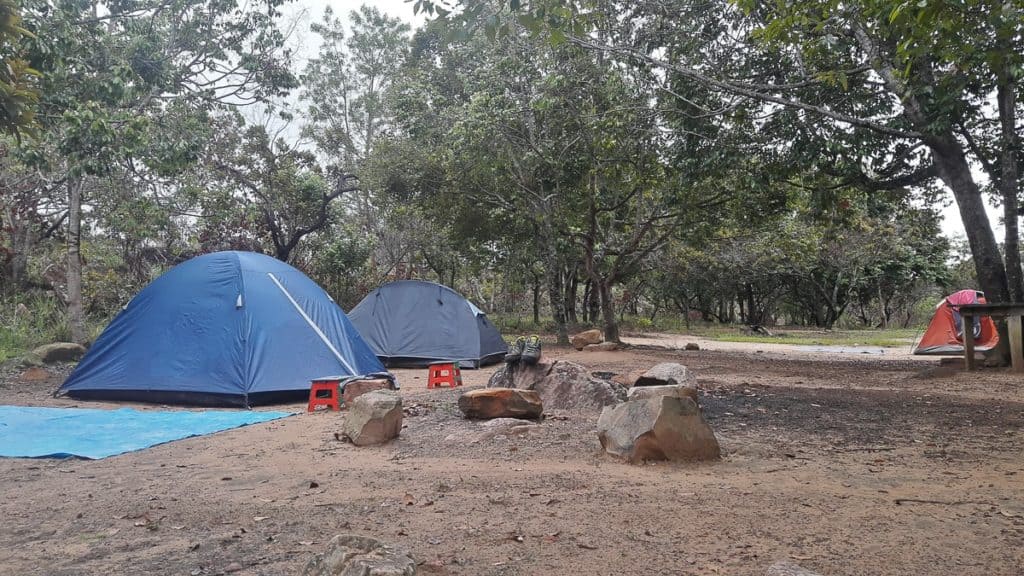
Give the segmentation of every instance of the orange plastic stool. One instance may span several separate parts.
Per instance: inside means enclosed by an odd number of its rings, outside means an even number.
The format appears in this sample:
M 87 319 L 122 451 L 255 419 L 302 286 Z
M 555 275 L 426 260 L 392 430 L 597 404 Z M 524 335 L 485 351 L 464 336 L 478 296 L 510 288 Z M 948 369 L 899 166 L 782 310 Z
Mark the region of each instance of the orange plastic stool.
M 306 411 L 311 412 L 315 411 L 317 406 L 325 406 L 331 410 L 336 411 L 340 411 L 339 390 L 340 378 L 334 377 L 314 379 L 311 384 L 308 407 Z M 327 392 L 327 396 L 319 396 L 320 392 Z
M 440 362 L 428 365 L 429 372 L 428 379 L 428 389 L 438 388 L 447 385 L 453 388 L 457 386 L 462 386 L 461 372 L 459 367 L 458 362 Z

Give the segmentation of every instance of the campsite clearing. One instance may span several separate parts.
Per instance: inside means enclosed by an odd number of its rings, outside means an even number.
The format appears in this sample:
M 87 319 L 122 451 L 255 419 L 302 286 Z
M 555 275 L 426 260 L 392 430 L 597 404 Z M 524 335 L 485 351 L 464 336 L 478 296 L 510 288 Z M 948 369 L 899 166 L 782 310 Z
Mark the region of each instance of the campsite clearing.
M 383 447 L 357 448 L 334 439 L 341 417 L 336 413 L 305 414 L 101 460 L 1 460 L 0 565 L 11 574 L 222 574 L 264 575 L 295 574 L 334 534 L 352 531 L 407 547 L 421 563 L 423 574 L 504 575 L 561 574 L 763 574 L 772 561 L 785 558 L 827 575 L 895 574 L 1020 574 L 1024 567 L 1024 382 L 1000 370 L 966 374 L 933 359 L 801 352 L 750 344 L 746 349 L 714 349 L 695 352 L 645 348 L 613 352 L 545 351 L 546 355 L 583 363 L 595 371 L 623 373 L 667 360 L 690 366 L 700 381 L 701 404 L 726 453 L 719 464 L 630 466 L 601 455 L 594 430 L 597 414 L 557 413 L 520 431 L 496 429 L 462 419 L 455 405 L 461 389 L 426 390 L 426 370 L 397 370 L 407 413 L 401 439 Z M 104 407 L 50 396 L 60 377 L 41 383 L 4 375 L 0 381 L 0 404 Z M 494 367 L 463 373 L 467 390 L 484 384 Z

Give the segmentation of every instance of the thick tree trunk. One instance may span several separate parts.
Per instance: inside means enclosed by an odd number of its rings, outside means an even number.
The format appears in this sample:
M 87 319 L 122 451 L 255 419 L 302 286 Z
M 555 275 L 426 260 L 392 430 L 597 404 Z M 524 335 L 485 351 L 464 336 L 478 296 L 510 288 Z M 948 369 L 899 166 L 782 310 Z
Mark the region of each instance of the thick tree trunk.
M 81 219 L 83 179 L 79 178 L 70 178 L 67 185 L 69 205 L 67 248 L 67 266 L 66 277 L 68 320 L 71 340 L 78 343 L 85 343 L 86 337 L 82 296 L 82 264 L 80 251 L 81 237 Z
M 599 283 L 598 288 L 600 298 L 601 308 L 604 326 L 604 340 L 610 342 L 620 343 L 619 324 L 616 315 L 614 301 L 612 295 L 611 287 L 604 283 Z
M 1016 127 L 1016 94 L 1013 86 L 1004 81 L 999 84 L 997 96 L 1001 128 L 1000 147 L 1001 151 L 1000 164 L 1001 170 L 999 188 L 1003 200 L 1005 236 L 1004 245 L 1006 272 L 1009 294 L 1014 302 L 1024 302 L 1024 279 L 1022 273 L 1019 240 L 1018 189 L 1019 168 L 1017 161 L 1019 138 Z
M 940 177 L 954 194 L 971 250 L 980 287 L 986 294 L 986 298 L 991 302 L 1006 302 L 1010 300 L 1005 270 L 1000 252 L 987 216 L 981 192 L 974 180 L 963 150 L 959 143 L 952 136 L 942 139 L 931 137 L 927 139 L 932 152 Z

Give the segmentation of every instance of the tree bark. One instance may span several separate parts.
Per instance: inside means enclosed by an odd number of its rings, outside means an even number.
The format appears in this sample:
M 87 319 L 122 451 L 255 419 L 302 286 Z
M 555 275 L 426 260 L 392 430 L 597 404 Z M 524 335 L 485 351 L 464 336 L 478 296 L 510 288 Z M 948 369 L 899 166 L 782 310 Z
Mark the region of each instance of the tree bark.
M 82 196 L 84 180 L 80 178 L 70 178 L 67 183 L 69 204 L 67 250 L 67 267 L 66 274 L 68 318 L 71 341 L 78 343 L 85 343 L 86 337 L 82 296 L 82 264 L 80 251 L 81 239 L 81 220 Z
M 1019 240 L 1018 189 L 1019 169 L 1017 161 L 1019 150 L 1019 138 L 1016 128 L 1016 92 L 1009 79 L 1012 72 L 1008 70 L 1006 74 L 1007 79 L 1000 82 L 997 93 L 1001 130 L 1000 148 L 1001 152 L 1000 165 L 1001 170 L 999 188 L 1003 200 L 1005 237 L 1004 246 L 1007 284 L 1010 296 L 1014 302 L 1024 302 L 1024 278 L 1022 274 Z
M 599 283 L 598 289 L 604 326 L 604 339 L 608 342 L 621 343 L 619 329 L 619 325 L 616 314 L 611 288 L 607 283 Z
M 535 274 L 533 277 L 532 296 L 533 314 L 533 322 L 535 326 L 539 326 L 540 322 L 540 277 Z
M 540 238 L 547 261 L 544 266 L 544 271 L 550 303 L 552 308 L 552 316 L 556 325 L 557 341 L 558 345 L 568 345 L 569 341 L 561 282 L 561 268 L 554 236 L 554 232 L 548 219 L 545 215 L 540 221 Z
M 988 219 L 980 189 L 974 180 L 963 149 L 953 135 L 943 138 L 932 136 L 925 137 L 933 154 L 940 177 L 954 194 L 971 250 L 980 287 L 989 302 L 1010 302 L 1006 273 L 996 240 Z

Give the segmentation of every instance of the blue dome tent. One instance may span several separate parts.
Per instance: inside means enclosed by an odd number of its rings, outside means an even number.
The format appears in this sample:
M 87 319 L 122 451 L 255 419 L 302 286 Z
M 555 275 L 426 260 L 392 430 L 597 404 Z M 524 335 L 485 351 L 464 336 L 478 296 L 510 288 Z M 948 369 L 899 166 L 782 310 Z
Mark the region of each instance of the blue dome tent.
M 171 269 L 144 288 L 106 328 L 56 394 L 83 399 L 116 400 L 205 405 L 253 405 L 307 397 L 311 379 L 326 376 L 362 376 L 387 372 L 343 312 L 315 282 L 288 264 L 265 255 L 246 252 L 219 252 L 196 257 Z
M 503 360 L 508 348 L 498 331 L 481 310 L 451 288 L 426 281 L 407 280 L 389 283 L 374 290 L 349 312 L 349 318 L 379 358 L 388 366 L 424 366 L 435 361 L 457 361 L 464 366 L 473 368 Z

